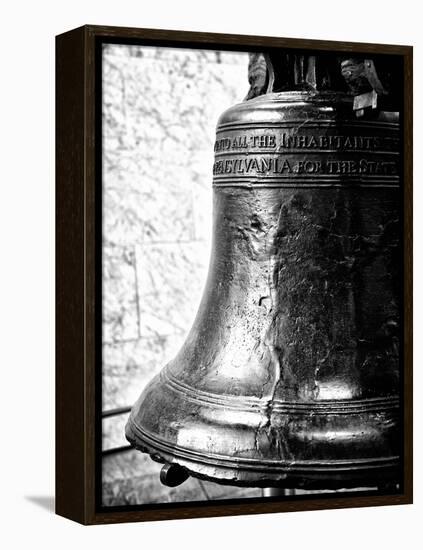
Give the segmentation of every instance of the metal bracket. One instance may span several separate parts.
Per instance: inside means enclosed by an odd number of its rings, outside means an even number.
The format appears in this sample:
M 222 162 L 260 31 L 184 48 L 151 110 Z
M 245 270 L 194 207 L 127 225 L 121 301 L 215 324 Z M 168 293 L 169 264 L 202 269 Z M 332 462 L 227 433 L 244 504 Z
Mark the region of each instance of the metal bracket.
M 357 118 L 364 115 L 365 109 L 369 108 L 373 110 L 378 109 L 378 96 L 387 95 L 387 91 L 382 84 L 377 73 L 373 60 L 369 59 L 365 59 L 363 63 L 363 74 L 372 88 L 372 91 L 361 94 L 354 97 L 353 109 L 356 113 Z
M 378 103 L 378 95 L 376 91 L 372 90 L 372 91 L 361 94 L 354 97 L 353 108 L 355 112 L 357 117 L 360 117 L 364 115 L 366 109 L 377 109 Z

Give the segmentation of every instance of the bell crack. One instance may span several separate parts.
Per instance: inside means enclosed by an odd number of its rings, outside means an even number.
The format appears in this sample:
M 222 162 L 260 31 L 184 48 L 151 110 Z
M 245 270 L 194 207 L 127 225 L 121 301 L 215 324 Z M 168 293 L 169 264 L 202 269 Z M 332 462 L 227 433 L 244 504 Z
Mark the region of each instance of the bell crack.
M 284 350 L 279 343 L 279 336 L 283 321 L 277 313 L 280 262 L 275 252 L 275 241 L 274 230 L 281 227 L 285 208 L 281 203 L 276 222 L 267 227 L 265 239 L 265 249 L 269 251 L 268 258 L 267 283 L 267 291 L 263 293 L 258 303 L 259 307 L 265 306 L 270 319 L 261 341 L 261 345 L 267 350 L 268 359 L 267 366 L 267 376 L 262 386 L 262 398 L 265 402 L 263 409 L 263 420 L 258 426 L 255 432 L 255 448 L 259 452 L 263 435 L 267 438 L 268 443 L 275 451 L 280 460 L 289 460 L 292 455 L 288 445 L 287 428 L 280 424 L 280 418 L 275 423 L 274 409 L 275 401 L 278 389 L 284 377 L 283 363 L 284 359 Z M 268 238 L 269 234 L 273 235 L 270 243 Z
M 314 381 L 313 396 L 315 399 L 319 396 L 320 389 L 318 381 L 319 373 L 322 366 L 327 361 L 334 349 L 334 346 L 331 346 L 327 351 L 324 357 L 321 358 L 316 361 L 316 365 L 314 371 Z

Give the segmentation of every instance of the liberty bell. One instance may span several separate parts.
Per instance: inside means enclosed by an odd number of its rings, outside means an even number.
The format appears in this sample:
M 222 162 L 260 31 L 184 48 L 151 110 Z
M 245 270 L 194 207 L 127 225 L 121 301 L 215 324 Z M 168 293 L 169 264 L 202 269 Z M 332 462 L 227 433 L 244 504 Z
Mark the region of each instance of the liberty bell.
M 249 486 L 319 490 L 393 485 L 399 483 L 401 448 L 399 408 L 401 338 L 400 295 L 402 273 L 400 247 L 401 175 L 397 81 L 399 68 L 380 59 L 350 58 L 324 53 L 315 55 L 277 50 L 267 56 L 251 55 L 250 70 L 251 89 L 245 101 L 228 109 L 218 120 L 213 171 L 214 228 L 211 260 L 205 291 L 192 329 L 177 356 L 149 383 L 132 409 L 125 433 L 131 444 L 163 464 L 161 482 L 171 486 L 183 482 L 189 475 L 220 483 Z

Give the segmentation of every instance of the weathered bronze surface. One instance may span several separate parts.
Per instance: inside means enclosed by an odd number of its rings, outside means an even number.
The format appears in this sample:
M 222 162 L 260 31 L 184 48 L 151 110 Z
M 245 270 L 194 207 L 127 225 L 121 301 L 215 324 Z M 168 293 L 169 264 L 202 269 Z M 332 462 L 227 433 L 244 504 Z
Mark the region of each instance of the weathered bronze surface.
M 401 259 L 399 249 L 399 128 L 394 116 L 375 111 L 370 117 L 354 115 L 352 93 L 319 88 L 315 61 L 306 60 L 294 90 L 262 95 L 227 110 L 219 120 L 215 147 L 213 251 L 206 288 L 193 328 L 180 352 L 147 387 L 133 408 L 126 430 L 128 441 L 157 460 L 182 467 L 187 473 L 224 483 L 316 489 L 382 485 L 398 481 L 400 447 L 399 428 L 399 304 Z M 281 76 L 270 73 L 270 81 L 281 81 Z

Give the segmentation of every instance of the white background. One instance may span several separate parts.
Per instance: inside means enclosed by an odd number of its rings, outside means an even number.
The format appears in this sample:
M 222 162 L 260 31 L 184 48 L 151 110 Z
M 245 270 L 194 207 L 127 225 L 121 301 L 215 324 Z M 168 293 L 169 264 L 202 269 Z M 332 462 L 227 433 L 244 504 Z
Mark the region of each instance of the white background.
M 0 542 L 3 548 L 82 548 L 121 549 L 126 547 L 179 548 L 250 548 L 377 549 L 422 548 L 422 421 L 421 314 L 423 304 L 420 280 L 422 263 L 422 233 L 421 132 L 415 131 L 415 343 L 415 506 L 343 510 L 89 527 L 83 527 L 59 517 L 34 501 L 49 503 L 54 491 L 54 35 L 86 23 L 339 40 L 407 44 L 415 46 L 415 130 L 422 125 L 422 90 L 421 49 L 423 45 L 423 29 L 418 0 L 329 2 L 324 0 L 279 2 L 182 1 L 76 0 L 62 2 L 16 1 L 2 4 L 0 110 L 1 167 L 0 234 L 0 356 L 2 372 L 0 388 L 1 449 L 0 490 L 1 515 Z

